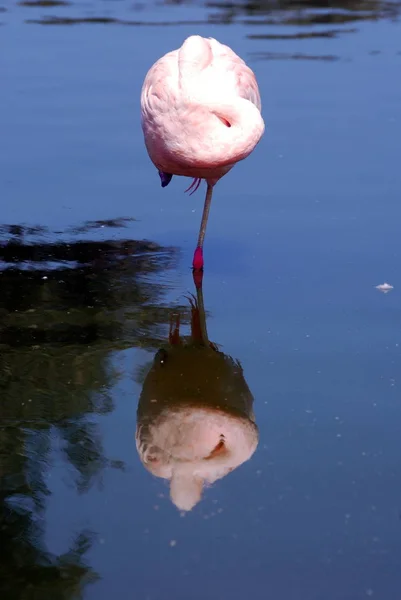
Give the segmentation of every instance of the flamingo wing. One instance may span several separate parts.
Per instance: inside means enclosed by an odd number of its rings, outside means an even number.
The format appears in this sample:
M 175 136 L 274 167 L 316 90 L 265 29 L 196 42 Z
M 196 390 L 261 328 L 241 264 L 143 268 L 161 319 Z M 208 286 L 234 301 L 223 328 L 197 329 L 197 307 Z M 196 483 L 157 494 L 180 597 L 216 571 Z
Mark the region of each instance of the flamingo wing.
M 261 111 L 261 100 L 258 85 L 254 73 L 242 59 L 228 46 L 223 44 L 212 38 L 209 38 L 213 53 L 213 67 L 222 71 L 222 73 L 231 74 L 234 76 L 234 86 L 236 94 L 241 97 L 250 101 Z
M 142 126 L 146 128 L 150 139 L 156 138 L 156 146 L 157 144 L 157 137 L 155 133 L 157 126 L 161 124 L 166 117 L 171 102 L 177 94 L 177 82 L 178 74 L 177 59 L 178 51 L 176 50 L 166 54 L 157 61 L 149 70 L 146 76 L 142 87 L 141 96 L 141 114 Z M 171 173 L 158 169 L 161 185 L 163 188 L 169 185 L 173 176 Z

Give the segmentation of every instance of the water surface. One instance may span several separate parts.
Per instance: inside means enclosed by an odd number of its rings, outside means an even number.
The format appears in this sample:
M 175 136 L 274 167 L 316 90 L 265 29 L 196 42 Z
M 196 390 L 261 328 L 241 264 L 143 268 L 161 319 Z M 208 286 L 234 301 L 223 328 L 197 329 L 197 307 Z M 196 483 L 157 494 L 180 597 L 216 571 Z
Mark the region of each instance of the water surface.
M 385 2 L 281 3 L 208 2 L 138 3 L 95 1 L 4 3 L 0 17 L 4 51 L 0 146 L 1 184 L 0 422 L 0 588 L 5 599 L 75 599 L 137 598 L 142 600 L 264 597 L 286 600 L 395 600 L 400 588 L 401 525 L 399 372 L 401 356 L 400 264 L 401 34 L 398 4 Z M 204 301 L 208 335 L 218 351 L 238 365 L 253 400 L 252 409 L 258 432 L 257 448 L 247 461 L 209 487 L 193 510 L 183 513 L 170 500 L 168 483 L 143 468 L 135 440 L 138 403 L 150 368 L 160 348 L 169 348 L 171 325 L 180 314 L 180 333 L 187 341 L 193 315 L 188 295 L 194 292 L 190 268 L 203 202 L 202 190 L 190 197 L 183 193 L 189 182 L 176 179 L 164 190 L 144 149 L 139 121 L 139 93 L 145 73 L 156 59 L 194 33 L 214 37 L 231 46 L 253 67 L 260 85 L 267 131 L 256 151 L 217 185 L 205 245 Z M 383 295 L 374 287 L 388 281 L 395 289 Z

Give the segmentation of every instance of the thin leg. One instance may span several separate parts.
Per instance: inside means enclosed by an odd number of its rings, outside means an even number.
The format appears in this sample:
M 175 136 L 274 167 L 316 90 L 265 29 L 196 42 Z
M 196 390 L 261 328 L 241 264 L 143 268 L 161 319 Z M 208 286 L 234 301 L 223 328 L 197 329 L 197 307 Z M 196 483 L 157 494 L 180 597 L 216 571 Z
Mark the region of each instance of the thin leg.
M 203 270 L 204 263 L 203 260 L 203 246 L 206 230 L 207 224 L 210 208 L 212 198 L 213 186 L 208 184 L 202 217 L 199 233 L 198 242 L 197 247 L 194 253 L 193 262 L 193 268 L 195 271 L 199 271 Z
M 204 305 L 202 285 L 197 288 L 197 302 L 199 319 L 199 323 L 202 341 L 204 346 L 207 346 L 209 343 L 208 335 L 207 333 L 206 318 Z

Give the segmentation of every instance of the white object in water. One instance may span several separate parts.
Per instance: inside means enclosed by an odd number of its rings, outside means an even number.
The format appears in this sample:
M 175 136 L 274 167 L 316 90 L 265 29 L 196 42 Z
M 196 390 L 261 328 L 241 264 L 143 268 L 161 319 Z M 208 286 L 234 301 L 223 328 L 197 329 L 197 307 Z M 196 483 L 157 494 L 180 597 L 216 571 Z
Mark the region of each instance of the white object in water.
M 387 293 L 393 289 L 393 286 L 387 283 L 382 283 L 384 284 L 377 285 L 376 288 L 377 289 L 382 292 L 385 293 Z

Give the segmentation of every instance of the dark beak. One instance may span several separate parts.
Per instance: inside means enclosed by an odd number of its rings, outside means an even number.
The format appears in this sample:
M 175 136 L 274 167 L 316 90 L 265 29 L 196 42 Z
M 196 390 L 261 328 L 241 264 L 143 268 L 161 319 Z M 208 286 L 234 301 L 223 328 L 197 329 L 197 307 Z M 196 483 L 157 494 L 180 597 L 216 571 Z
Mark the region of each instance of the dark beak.
M 159 170 L 158 172 L 161 180 L 161 184 L 162 188 L 166 187 L 170 182 L 173 176 L 172 174 L 166 173 Z

